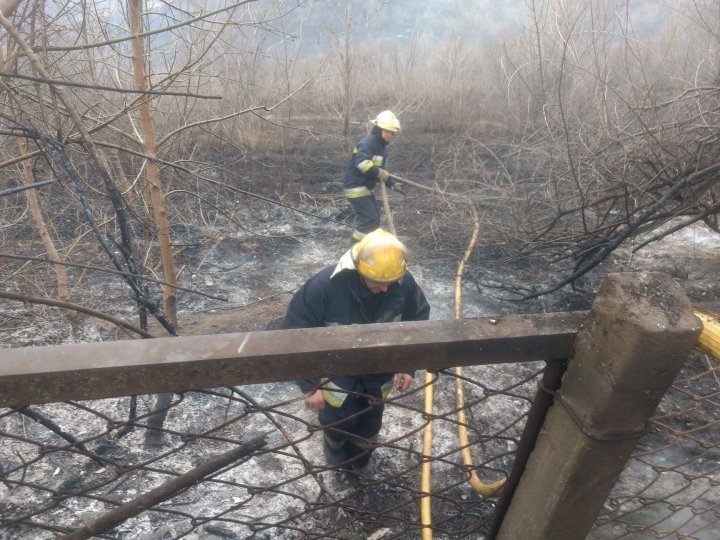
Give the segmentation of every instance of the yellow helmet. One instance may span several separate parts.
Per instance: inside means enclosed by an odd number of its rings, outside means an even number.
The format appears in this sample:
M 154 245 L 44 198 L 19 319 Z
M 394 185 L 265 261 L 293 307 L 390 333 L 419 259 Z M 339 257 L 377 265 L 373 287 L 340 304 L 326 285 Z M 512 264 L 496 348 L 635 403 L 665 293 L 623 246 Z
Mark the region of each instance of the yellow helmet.
M 400 123 L 396 116 L 389 110 L 386 110 L 379 113 L 376 118 L 371 121 L 372 124 L 376 125 L 382 129 L 395 133 L 399 132 L 401 129 Z
M 364 236 L 352 249 L 352 258 L 358 272 L 367 279 L 380 283 L 392 283 L 399 280 L 404 275 L 406 268 L 406 260 L 407 248 L 393 235 L 379 228 Z

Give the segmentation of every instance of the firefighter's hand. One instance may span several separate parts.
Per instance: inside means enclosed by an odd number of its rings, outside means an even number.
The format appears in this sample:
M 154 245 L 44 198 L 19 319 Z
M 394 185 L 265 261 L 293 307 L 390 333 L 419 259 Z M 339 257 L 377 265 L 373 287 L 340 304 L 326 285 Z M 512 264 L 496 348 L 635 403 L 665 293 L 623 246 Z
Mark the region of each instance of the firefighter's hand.
M 397 373 L 395 380 L 395 387 L 398 391 L 403 392 L 408 390 L 412 384 L 413 378 L 411 375 L 404 373 Z
M 378 179 L 382 182 L 387 182 L 388 178 L 389 178 L 389 174 L 386 170 L 382 169 L 378 169 Z
M 304 403 L 306 407 L 312 410 L 317 411 L 324 409 L 325 401 L 322 390 L 318 389 L 313 393 L 306 396 L 304 400 Z

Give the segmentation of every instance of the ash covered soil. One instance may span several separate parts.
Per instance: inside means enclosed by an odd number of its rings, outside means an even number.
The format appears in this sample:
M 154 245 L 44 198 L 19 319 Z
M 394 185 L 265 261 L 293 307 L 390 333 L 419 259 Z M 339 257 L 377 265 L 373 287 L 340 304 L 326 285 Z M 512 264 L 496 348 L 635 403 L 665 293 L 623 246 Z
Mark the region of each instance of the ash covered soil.
M 177 225 L 173 232 L 180 285 L 227 301 L 191 293 L 178 294 L 179 329 L 181 336 L 276 329 L 293 292 L 312 274 L 337 260 L 349 246 L 352 219 L 334 176 L 282 197 L 283 203 L 316 214 L 320 219 L 260 201 L 240 198 L 226 202 L 234 223 L 220 215 L 207 214 L 203 223 L 190 222 Z M 463 289 L 463 317 L 588 309 L 602 276 L 613 271 L 657 271 L 669 274 L 680 283 L 692 301 L 719 300 L 720 236 L 697 224 L 633 253 L 629 244 L 573 288 L 521 303 L 516 292 L 541 289 L 555 282 L 565 269 L 531 260 L 507 261 L 495 243 L 481 242 L 468 263 Z M 467 218 L 458 210 L 458 224 L 437 221 L 427 195 L 412 190 L 405 198 L 391 193 L 396 225 L 411 251 L 410 268 L 431 304 L 431 319 L 454 319 L 454 275 L 470 234 L 465 234 Z M 5 324 L 0 330 L 0 344 L 9 347 L 128 338 L 110 324 L 81 315 L 65 317 L 55 310 L 4 304 Z M 505 429 L 504 419 L 523 416 L 536 389 L 534 376 L 542 366 L 531 364 L 467 369 L 465 376 L 482 384 L 468 389 L 468 399 L 479 398 L 489 389 L 515 388 L 513 395 L 502 395 L 473 412 L 472 422 L 485 432 L 498 433 Z M 417 449 L 422 445 L 420 431 L 397 447 L 380 448 L 375 456 L 379 466 L 396 478 L 396 483 L 358 492 L 358 503 L 368 517 L 391 509 L 399 490 L 417 488 L 417 460 L 401 446 Z M 234 405 L 216 396 L 189 393 L 182 409 L 171 410 L 166 427 L 178 434 L 166 437 L 165 444 L 184 447 L 183 434 L 201 433 L 209 423 L 222 423 Z M 83 286 L 72 289 L 73 299 L 135 322 L 138 313 L 121 279 L 70 270 Z M 297 526 L 306 530 L 329 530 L 338 519 L 348 520 L 348 534 L 333 533 L 338 538 L 403 537 L 403 520 L 416 521 L 418 512 L 412 506 L 397 510 L 388 521 L 325 512 Z M 96 419 L 80 426 L 76 408 L 52 404 L 43 408 L 65 429 L 89 440 L 112 456 L 137 462 L 150 458 L 139 433 L 133 433 L 119 441 L 94 441 L 92 431 L 102 432 L 105 423 Z M 469 537 L 482 538 L 492 514 L 493 501 L 477 497 L 453 467 L 441 468 L 435 474 L 456 486 L 445 496 L 468 503 L 447 534 L 435 536 L 453 538 L 468 524 L 485 523 Z M 85 485 L 83 466 L 58 453 L 30 468 L 27 479 L 54 490 L 62 485 Z M 409 394 L 401 406 L 388 411 L 382 435 L 384 441 L 393 441 L 421 425 L 422 393 Z M 261 404 L 286 403 L 289 412 L 310 423 L 313 415 L 302 409 L 296 388 L 290 382 L 245 388 Z M 280 480 L 298 464 L 278 454 L 266 454 L 238 472 L 233 481 L 252 483 L 256 479 Z M 189 536 L 242 538 L 303 537 L 303 533 L 273 530 L 254 534 L 246 525 L 197 528 Z M 178 537 L 182 528 L 159 527 L 156 518 L 134 520 L 116 532 L 118 538 Z M 170 469 L 181 472 L 222 448 L 216 440 L 187 446 L 185 452 L 164 458 Z M 228 487 L 199 497 L 194 494 L 173 502 L 180 510 L 196 515 L 239 495 Z M 282 522 L 298 510 L 297 498 L 266 496 L 250 511 Z M 0 485 L 4 513 L 45 502 L 45 493 Z M 513 445 L 499 438 L 488 443 L 487 452 L 499 456 L 487 469 L 493 481 L 511 469 Z M 449 453 L 457 446 L 454 423 L 437 424 L 435 453 Z M 90 506 L 69 502 L 57 512 L 72 516 L 73 527 L 104 506 L 99 502 Z M 115 496 L 124 500 L 143 492 L 158 479 L 141 477 L 125 482 Z M 0 461 L 11 467 L 24 452 L 33 451 L 26 444 L 4 440 Z M 127 400 L 104 400 L 91 405 L 111 418 L 126 418 Z M 441 379 L 436 391 L 439 414 L 453 407 L 454 385 Z M 300 443 L 301 451 L 319 466 L 319 434 Z M 0 420 L 5 431 L 28 429 L 15 415 Z M 262 418 L 252 418 L 235 429 L 250 432 L 264 427 Z M 297 490 L 308 490 L 307 500 L 313 500 L 317 486 L 308 480 Z M 294 436 L 304 431 L 303 423 L 289 422 L 288 428 Z M 153 406 L 147 396 L 138 404 L 142 415 Z M 150 331 L 156 336 L 164 335 L 161 326 L 150 320 Z M 521 425 L 503 433 L 509 438 L 519 438 Z M 10 537 L 26 538 L 29 530 L 18 528 Z M 17 249 L 34 250 L 29 237 Z M 415 386 L 420 386 L 424 374 L 417 374 Z M 24 283 L 10 281 L 20 291 Z M 48 436 L 35 426 L 39 438 Z M 97 479 L 104 473 L 91 470 Z M 333 483 L 331 490 L 345 489 Z M 48 273 L 47 289 L 53 287 Z M 33 537 L 55 537 L 50 533 Z

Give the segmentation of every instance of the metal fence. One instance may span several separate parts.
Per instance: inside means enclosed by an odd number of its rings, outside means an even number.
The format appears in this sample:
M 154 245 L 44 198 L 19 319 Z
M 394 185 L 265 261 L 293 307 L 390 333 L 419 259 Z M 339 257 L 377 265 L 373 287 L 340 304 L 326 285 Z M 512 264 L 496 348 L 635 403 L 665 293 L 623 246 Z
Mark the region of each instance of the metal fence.
M 658 538 L 708 540 L 720 539 L 720 366 L 715 360 L 698 352 L 691 356 L 660 404 L 646 434 L 639 442 L 632 457 L 611 493 L 588 539 L 642 538 L 653 539 Z
M 155 398 L 141 395 L 136 401 L 136 418 L 129 421 L 131 398 L 110 399 L 1 410 L 0 422 L 0 461 L 3 465 L 3 485 L 0 500 L 1 536 L 12 538 L 53 538 L 58 531 L 68 533 L 103 516 L 122 521 L 104 536 L 129 538 L 153 532 L 175 538 L 193 533 L 232 538 L 296 538 L 417 537 L 419 533 L 419 473 L 422 461 L 422 430 L 432 420 L 434 432 L 432 502 L 436 537 L 456 537 L 486 531 L 493 509 L 493 501 L 476 496 L 467 482 L 467 470 L 460 459 L 454 373 L 449 371 L 436 374 L 434 417 L 423 415 L 423 385 L 417 382 L 408 394 L 388 397 L 381 442 L 373 457 L 376 475 L 363 483 L 326 467 L 320 451 L 322 433 L 313 414 L 305 409 L 292 384 L 259 385 L 176 394 L 168 406 L 162 439 L 155 445 L 144 444 Z M 477 473 L 485 480 L 498 480 L 509 469 L 542 364 L 467 368 L 463 376 L 466 416 Z M 125 503 L 132 501 L 144 511 L 127 518 Z M 136 500 L 155 489 L 159 499 Z M 189 483 L 173 484 L 182 474 L 191 474 Z M 218 456 L 240 449 L 234 460 Z M 250 444 L 247 454 L 241 447 Z
M 189 392 L 171 395 L 161 435 L 151 429 L 155 395 L 31 406 L 20 409 L 0 409 L 0 538 L 55 538 L 60 534 L 114 538 L 418 538 L 421 534 L 419 505 L 423 496 L 430 496 L 434 538 L 484 538 L 490 530 L 497 499 L 479 496 L 467 481 L 472 470 L 486 483 L 506 477 L 511 468 L 545 363 L 529 363 L 466 367 L 462 375 L 465 418 L 473 464 L 470 468 L 461 459 L 455 370 L 438 371 L 433 380 L 435 403 L 432 416 L 423 412 L 424 386 L 418 376 L 411 392 L 387 398 L 384 424 L 373 460 L 375 475 L 362 481 L 325 465 L 320 449 L 322 434 L 313 413 L 305 409 L 294 384 L 281 383 Z M 717 366 L 702 355 L 694 353 L 668 393 L 601 513 L 589 538 L 682 538 L 707 539 L 720 537 L 719 501 L 720 415 Z M 433 425 L 432 479 L 430 493 L 423 493 L 420 482 L 423 430 L 430 421 Z

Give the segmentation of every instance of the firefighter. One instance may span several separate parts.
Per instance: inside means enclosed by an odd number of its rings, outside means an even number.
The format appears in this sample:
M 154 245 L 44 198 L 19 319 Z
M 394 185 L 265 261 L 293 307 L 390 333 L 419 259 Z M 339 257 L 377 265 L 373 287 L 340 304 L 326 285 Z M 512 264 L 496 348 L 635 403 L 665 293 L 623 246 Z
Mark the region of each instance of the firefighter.
M 399 120 L 391 111 L 387 110 L 378 114 L 376 118 L 371 121 L 373 128 L 357 145 L 354 149 L 346 167 L 343 183 L 344 193 L 355 213 L 356 225 L 352 235 L 354 241 L 359 241 L 366 234 L 378 228 L 380 224 L 380 216 L 379 207 L 373 191 L 378 181 L 385 181 L 388 187 L 402 193 L 403 184 L 398 184 L 388 177 L 388 173 L 385 169 L 387 162 L 387 148 L 391 140 L 401 129 Z
M 304 328 L 339 325 L 425 320 L 429 318 L 430 308 L 423 293 L 410 272 L 406 270 L 406 248 L 395 236 L 380 228 L 366 235 L 340 258 L 337 264 L 326 267 L 307 281 L 292 297 L 282 328 Z M 362 478 L 371 474 L 370 458 L 381 427 L 384 408 L 382 400 L 388 396 L 393 387 L 402 392 L 410 388 L 415 373 L 384 373 L 377 374 L 342 376 L 329 380 L 319 378 L 297 382 L 305 397 L 305 406 L 318 412 L 319 423 L 324 427 L 323 452 L 328 464 L 342 467 L 345 471 Z

